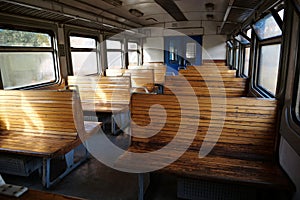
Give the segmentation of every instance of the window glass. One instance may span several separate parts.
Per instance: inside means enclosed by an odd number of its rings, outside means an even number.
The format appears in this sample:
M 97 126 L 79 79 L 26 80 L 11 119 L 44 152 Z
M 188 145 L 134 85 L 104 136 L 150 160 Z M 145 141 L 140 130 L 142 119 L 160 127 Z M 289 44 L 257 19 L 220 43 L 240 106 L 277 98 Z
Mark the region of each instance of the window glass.
M 48 33 L 31 32 L 14 30 L 4 29 L 0 29 L 0 61 L 1 73 L 3 84 L 4 89 L 10 89 L 14 88 L 30 86 L 39 84 L 44 83 L 54 82 L 56 79 L 56 67 L 54 61 L 54 49 L 52 43 L 52 38 Z M 15 47 L 10 51 L 2 47 Z
M 123 58 L 122 44 L 121 41 L 115 40 L 106 40 L 107 54 L 107 67 L 111 69 L 118 69 L 122 68 Z
M 175 45 L 173 41 L 171 41 L 169 47 L 169 60 L 172 61 L 176 61 L 179 59 L 177 58 L 178 52 L 176 47 L 175 49 Z
M 19 87 L 38 84 L 48 82 L 55 81 L 55 75 L 53 54 L 50 52 L 0 52 L 0 60 L 1 72 L 3 83 L 4 89 L 8 89 L 14 87 Z
M 70 43 L 72 48 L 96 48 L 96 41 L 95 39 L 82 37 L 70 36 Z
M 252 30 L 253 29 L 249 28 L 246 33 L 249 38 L 253 37 L 252 36 Z
M 235 64 L 234 69 L 238 69 L 239 63 L 239 47 L 236 47 L 235 54 Z
M 270 38 L 280 36 L 282 35 L 282 32 L 280 28 L 275 20 L 271 14 L 269 14 L 264 18 L 260 20 L 253 25 L 253 27 L 256 33 L 261 40 Z
M 249 44 L 250 42 L 250 41 L 246 39 L 246 38 L 241 35 L 239 35 L 235 37 L 235 39 L 243 44 Z
M 186 44 L 186 58 L 189 59 L 194 59 L 196 56 L 196 43 L 190 43 L 192 42 Z
M 128 42 L 128 50 L 137 50 L 138 48 L 138 44 L 133 42 Z
M 260 56 L 260 60 L 258 72 L 258 85 L 262 87 L 268 91 L 275 96 L 277 81 L 280 56 L 280 52 L 281 46 L 280 44 L 273 44 L 275 45 L 270 45 L 262 46 L 261 49 Z
M 281 9 L 278 13 L 278 14 L 280 17 L 283 22 L 284 13 L 284 9 Z
M 244 60 L 243 75 L 247 77 L 249 76 L 249 67 L 250 51 L 250 47 L 246 47 L 245 50 Z
M 138 48 L 138 44 L 135 42 L 128 42 L 128 53 L 129 65 L 136 65 L 140 64 L 138 63 L 139 59 Z
M 121 42 L 120 41 L 112 40 L 106 40 L 106 45 L 107 49 L 121 49 Z
M 118 69 L 122 68 L 122 53 L 120 52 L 109 52 L 108 50 L 107 55 L 108 68 L 111 69 Z
M 71 55 L 72 63 L 73 74 L 76 75 L 82 75 L 97 74 L 98 70 L 97 53 L 97 43 L 96 39 L 92 38 L 84 37 L 70 36 Z
M 132 65 L 138 65 L 138 55 L 137 51 L 132 51 L 134 52 L 128 52 L 129 60 L 129 64 Z
M 33 32 L 22 31 L 5 29 L 0 29 L 0 46 L 5 46 L 24 47 L 50 47 L 52 46 L 51 41 L 51 37 L 49 34 Z
M 231 47 L 229 50 L 229 65 L 232 66 L 233 66 L 233 50 Z
M 98 70 L 97 69 L 97 53 L 95 52 L 73 52 L 71 53 L 72 57 L 72 61 L 73 71 L 74 75 L 83 75 L 96 74 Z

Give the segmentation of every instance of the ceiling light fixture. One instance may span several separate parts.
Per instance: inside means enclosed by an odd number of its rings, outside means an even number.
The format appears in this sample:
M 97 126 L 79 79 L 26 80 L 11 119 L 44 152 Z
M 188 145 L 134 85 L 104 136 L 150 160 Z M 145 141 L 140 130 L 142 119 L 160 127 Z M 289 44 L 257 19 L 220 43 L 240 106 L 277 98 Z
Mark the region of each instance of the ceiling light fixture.
M 118 7 L 122 6 L 122 1 L 118 0 L 102 0 L 105 2 L 116 7 Z
M 129 12 L 133 15 L 137 17 L 141 17 L 145 14 L 140 11 L 136 9 L 130 9 Z
M 212 3 L 206 3 L 205 6 L 206 10 L 211 12 L 212 11 L 214 10 L 214 4 Z

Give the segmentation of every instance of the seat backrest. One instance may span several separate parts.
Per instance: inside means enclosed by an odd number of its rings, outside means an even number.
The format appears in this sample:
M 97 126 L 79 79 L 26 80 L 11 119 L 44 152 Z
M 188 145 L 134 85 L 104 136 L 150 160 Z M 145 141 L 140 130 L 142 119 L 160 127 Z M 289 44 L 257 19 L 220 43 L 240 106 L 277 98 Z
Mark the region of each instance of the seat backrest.
M 66 138 L 73 139 L 77 137 L 77 132 L 83 130 L 83 120 L 82 111 L 80 106 L 80 98 L 76 91 L 67 90 L 59 91 L 25 90 L 0 90 L 0 129 L 3 134 L 6 131 L 13 131 L 17 133 L 36 134 L 40 136 Z
M 133 88 L 140 87 L 146 87 L 149 91 L 153 91 L 154 89 L 154 70 L 152 69 L 127 69 L 124 75 L 127 75 L 131 77 L 131 81 L 132 85 Z
M 186 108 L 180 105 L 177 97 L 172 95 L 133 94 L 131 102 L 131 118 L 137 126 L 132 126 L 132 133 L 135 137 L 132 138 L 132 145 L 137 145 L 141 150 L 144 144 L 147 146 L 146 151 L 154 151 L 168 144 L 177 135 L 193 135 L 193 131 L 191 127 L 198 126 L 196 135 L 192 144 L 189 149 L 191 151 L 199 151 L 204 142 L 217 142 L 212 151 L 211 155 L 217 154 L 219 156 L 243 159 L 262 160 L 260 161 L 273 160 L 275 157 L 277 109 L 277 101 L 274 99 L 264 99 L 240 97 L 227 98 L 218 98 L 198 97 L 198 105 L 191 101 L 188 95 L 186 98 Z M 166 112 L 151 112 L 153 117 L 150 121 L 149 111 L 150 107 L 157 104 L 163 106 Z M 186 127 L 183 132 L 178 133 L 179 129 L 179 125 Z M 152 137 L 145 138 L 143 136 L 152 134 L 156 131 L 158 132 Z M 198 110 L 194 108 L 198 106 L 200 113 L 200 118 L 196 118 Z M 167 113 L 167 119 L 163 113 Z M 181 142 L 187 142 L 182 138 Z M 157 130 L 157 126 L 162 128 Z
M 78 87 L 81 99 L 82 102 L 101 103 L 105 103 L 112 104 L 110 103 L 123 104 L 129 104 L 130 98 L 130 94 L 131 82 L 130 77 L 126 76 L 115 77 L 93 76 L 68 76 L 68 85 L 77 85 Z
M 194 77 L 188 76 L 189 77 L 183 76 L 166 76 L 165 79 L 166 79 L 164 87 L 164 94 L 168 94 L 168 95 L 172 94 L 176 91 L 176 95 L 194 95 L 206 97 L 214 96 L 229 97 L 241 97 L 247 95 L 247 79 L 241 78 L 223 78 L 217 77 L 205 76 L 205 78 Z M 188 90 L 191 86 L 194 90 Z
M 164 84 L 166 72 L 166 68 L 168 68 L 164 65 L 156 65 L 152 64 L 154 65 L 147 64 L 149 65 L 137 66 L 128 66 L 128 68 L 129 70 L 134 69 L 138 69 L 136 70 L 141 69 L 139 70 L 148 69 L 153 69 L 154 71 L 154 83 L 157 84 Z

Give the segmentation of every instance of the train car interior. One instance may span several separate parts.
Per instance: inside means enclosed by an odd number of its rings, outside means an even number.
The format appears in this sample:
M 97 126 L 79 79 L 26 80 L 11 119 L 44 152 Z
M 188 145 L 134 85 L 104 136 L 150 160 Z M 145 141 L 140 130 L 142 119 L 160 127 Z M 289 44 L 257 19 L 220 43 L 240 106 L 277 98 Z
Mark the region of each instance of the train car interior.
M 6 200 L 17 199 L 61 200 L 92 199 L 115 200 L 119 199 L 160 200 L 185 199 L 198 200 L 300 200 L 300 0 L 85 0 L 0 0 L 0 199 Z

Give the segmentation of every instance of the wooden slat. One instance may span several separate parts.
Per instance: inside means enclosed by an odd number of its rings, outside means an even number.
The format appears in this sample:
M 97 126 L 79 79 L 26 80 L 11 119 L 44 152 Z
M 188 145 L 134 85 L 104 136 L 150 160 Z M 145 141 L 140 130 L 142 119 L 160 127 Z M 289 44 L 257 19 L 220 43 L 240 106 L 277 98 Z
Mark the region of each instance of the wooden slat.
M 80 106 L 80 99 L 78 93 L 70 90 L 58 91 L 44 91 L 40 90 L 32 91 L 27 90 L 21 91 L 20 90 L 14 91 L 10 90 L 8 91 L 0 90 L 0 151 L 34 156 L 49 157 L 54 157 L 58 155 L 64 154 L 82 142 L 78 137 L 78 133 L 86 134 L 86 130 L 91 131 L 95 131 L 99 129 L 99 122 L 93 126 L 84 124 L 83 119 L 83 114 Z
M 162 84 L 162 85 L 164 84 L 166 72 L 167 66 L 163 65 L 149 64 L 148 65 L 138 66 L 128 66 L 128 69 L 153 69 L 154 71 L 154 82 L 157 84 Z
M 189 95 L 193 95 L 209 97 L 211 96 L 236 97 L 246 96 L 247 89 L 247 79 L 241 78 L 236 78 L 228 76 L 219 75 L 215 76 L 211 74 L 209 76 L 204 74 L 200 75 L 197 71 L 189 74 L 185 74 L 178 76 L 170 76 L 166 77 L 164 92 L 164 94 L 172 95 L 174 92 L 177 95 L 182 95 L 184 96 Z M 193 87 L 193 90 L 188 89 Z M 182 71 L 188 71 L 187 69 Z
M 78 86 L 82 104 L 83 111 L 93 112 L 91 111 L 98 112 L 116 112 L 124 109 L 122 108 L 129 105 L 130 97 L 130 92 L 131 82 L 130 77 L 126 76 L 120 77 L 113 77 L 91 76 L 68 76 L 68 85 L 76 85 Z M 120 107 L 119 104 L 123 104 L 124 106 Z
M 154 70 L 152 69 L 106 69 L 106 76 L 130 76 L 131 78 L 131 85 L 133 88 L 140 87 L 146 87 L 151 93 L 154 89 Z
M 139 126 L 132 126 L 132 133 L 135 137 L 132 138 L 132 144 L 129 150 L 130 152 L 143 153 L 151 152 L 159 150 L 172 141 L 175 136 L 182 135 L 177 144 L 178 149 L 188 141 L 185 137 L 193 136 L 193 130 L 191 126 L 196 125 L 198 128 L 196 135 L 192 143 L 186 152 L 176 161 L 170 165 L 159 171 L 166 173 L 171 173 L 186 177 L 207 179 L 216 181 L 231 181 L 239 183 L 264 186 L 285 190 L 291 190 L 292 184 L 276 162 L 274 160 L 275 156 L 275 152 L 277 109 L 277 101 L 273 99 L 266 99 L 239 97 L 226 98 L 226 101 L 219 97 L 210 98 L 206 97 L 197 97 L 197 103 L 187 96 L 185 100 L 186 103 L 184 108 L 181 107 L 176 96 L 170 95 L 156 95 L 132 94 L 132 101 L 131 110 L 132 120 Z M 205 141 L 217 142 L 210 153 L 205 157 L 200 159 L 199 154 L 200 148 L 203 144 L 205 137 Z M 120 160 L 127 159 L 126 164 L 117 162 L 118 167 L 129 169 L 136 166 L 139 161 L 131 159 L 126 153 L 120 157 Z M 158 159 L 164 161 L 174 155 L 175 151 L 169 148 L 169 151 L 158 154 Z M 167 120 L 160 110 L 152 108 L 151 113 L 151 121 L 149 114 L 150 107 L 156 104 L 163 106 L 167 115 Z M 144 165 L 155 168 L 158 162 L 149 159 L 144 161 Z M 155 136 L 145 138 L 140 136 L 145 136 L 157 131 L 157 127 L 163 127 Z M 194 108 L 199 104 L 200 117 L 196 118 L 198 110 Z M 220 122 L 224 115 L 224 123 L 222 128 Z M 184 132 L 178 133 L 180 125 Z M 151 122 L 153 126 L 147 127 Z M 212 105 L 213 101 L 217 105 Z M 218 132 L 221 131 L 220 138 Z M 210 129 L 209 136 L 207 134 Z

